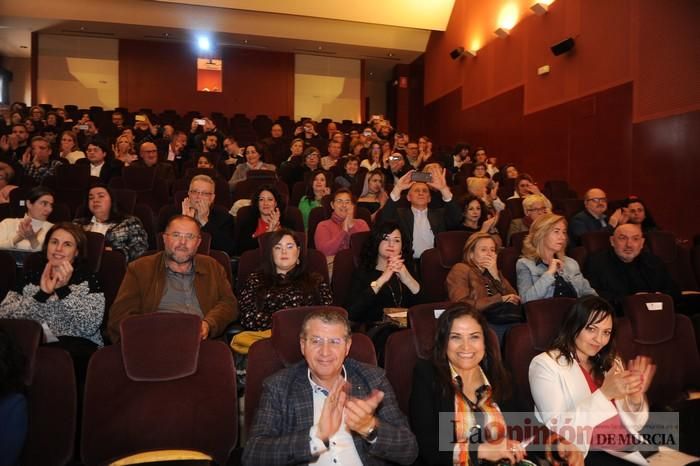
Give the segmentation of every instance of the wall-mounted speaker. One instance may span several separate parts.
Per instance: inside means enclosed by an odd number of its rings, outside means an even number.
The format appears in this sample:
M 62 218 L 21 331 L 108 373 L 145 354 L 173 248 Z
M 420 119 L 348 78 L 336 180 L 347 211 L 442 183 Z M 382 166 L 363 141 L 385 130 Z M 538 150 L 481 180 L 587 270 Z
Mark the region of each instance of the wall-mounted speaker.
M 575 46 L 575 42 L 573 38 L 570 37 L 566 39 L 552 46 L 551 45 L 551 50 L 554 55 L 557 56 L 564 54 L 572 50 Z
M 464 47 L 459 47 L 457 48 L 456 48 L 450 52 L 450 57 L 454 60 L 456 60 L 463 56 L 464 52 Z

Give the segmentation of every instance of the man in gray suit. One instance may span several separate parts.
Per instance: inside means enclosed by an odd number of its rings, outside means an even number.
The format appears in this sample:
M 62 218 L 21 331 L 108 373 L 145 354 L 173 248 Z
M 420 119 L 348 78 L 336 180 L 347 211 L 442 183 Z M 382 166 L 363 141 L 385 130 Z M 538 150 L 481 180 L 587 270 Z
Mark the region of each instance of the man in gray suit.
M 394 393 L 382 370 L 347 357 L 352 343 L 350 327 L 346 317 L 336 311 L 323 311 L 311 312 L 305 319 L 300 336 L 301 350 L 304 360 L 271 376 L 264 382 L 263 391 L 258 409 L 243 456 L 243 463 L 248 465 L 319 464 L 383 465 L 388 463 L 411 464 L 417 456 L 417 442 L 400 410 Z

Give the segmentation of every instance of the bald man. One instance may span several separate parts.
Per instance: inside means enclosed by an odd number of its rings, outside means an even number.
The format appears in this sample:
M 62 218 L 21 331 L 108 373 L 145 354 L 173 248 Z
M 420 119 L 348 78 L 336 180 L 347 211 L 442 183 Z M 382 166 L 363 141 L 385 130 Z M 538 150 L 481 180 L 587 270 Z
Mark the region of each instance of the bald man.
M 132 164 L 132 166 L 137 166 L 154 167 L 156 173 L 156 177 L 165 180 L 170 183 L 174 182 L 176 177 L 174 167 L 170 162 L 159 162 L 158 150 L 156 144 L 152 142 L 145 142 L 140 145 L 139 152 L 140 159 Z
M 569 245 L 573 247 L 581 245 L 581 237 L 584 233 L 605 230 L 611 231 L 618 224 L 611 219 L 609 222 L 606 213 L 608 202 L 607 195 L 601 188 L 592 188 L 585 193 L 584 200 L 584 210 L 576 214 L 570 219 L 568 229 L 570 240 Z
M 622 307 L 625 296 L 646 292 L 658 292 L 667 294 L 673 297 L 675 302 L 679 305 L 680 291 L 662 260 L 647 250 L 643 249 L 645 240 L 640 225 L 628 223 L 617 227 L 610 238 L 611 248 L 596 253 L 590 256 L 586 262 L 584 269 L 584 274 L 599 295 L 607 299 L 615 308 L 618 315 L 622 315 Z

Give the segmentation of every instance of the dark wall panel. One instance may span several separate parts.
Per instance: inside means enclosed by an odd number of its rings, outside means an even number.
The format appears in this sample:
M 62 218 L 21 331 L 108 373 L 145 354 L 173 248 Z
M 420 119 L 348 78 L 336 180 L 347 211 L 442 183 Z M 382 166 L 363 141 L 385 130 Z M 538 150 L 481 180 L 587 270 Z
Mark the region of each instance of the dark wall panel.
M 425 106 L 426 133 L 434 138 L 436 145 L 452 145 L 459 141 L 486 146 L 488 152 L 498 156 L 499 163 L 513 162 L 541 182 L 551 179 L 566 179 L 581 196 L 586 189 L 595 186 L 605 189 L 611 199 L 619 199 L 631 194 L 643 197 L 648 203 L 661 226 L 687 239 L 700 231 L 700 216 L 688 213 L 700 212 L 700 111 L 634 124 L 632 120 L 633 85 L 628 83 L 531 114 L 523 115 L 523 87 L 517 88 L 468 109 L 461 110 L 461 90 L 456 90 Z
M 196 56 L 188 45 L 128 40 L 121 40 L 119 53 L 120 73 L 120 105 L 132 109 L 146 107 L 158 111 L 173 109 L 181 113 L 193 110 L 209 113 L 217 111 L 229 116 L 239 112 L 254 116 L 261 113 L 273 116 L 286 115 L 293 116 L 294 86 L 294 55 L 289 53 L 262 52 L 228 48 L 223 50 L 223 93 L 196 92 Z

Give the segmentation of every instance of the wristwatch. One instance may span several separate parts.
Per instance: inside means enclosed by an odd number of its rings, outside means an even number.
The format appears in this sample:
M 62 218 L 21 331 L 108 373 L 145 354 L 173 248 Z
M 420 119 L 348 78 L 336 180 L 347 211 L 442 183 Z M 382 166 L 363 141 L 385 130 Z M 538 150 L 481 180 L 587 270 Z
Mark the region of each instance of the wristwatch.
M 377 438 L 377 432 L 376 423 L 375 426 L 371 427 L 368 431 L 364 437 L 366 441 L 370 442 L 374 442 Z

